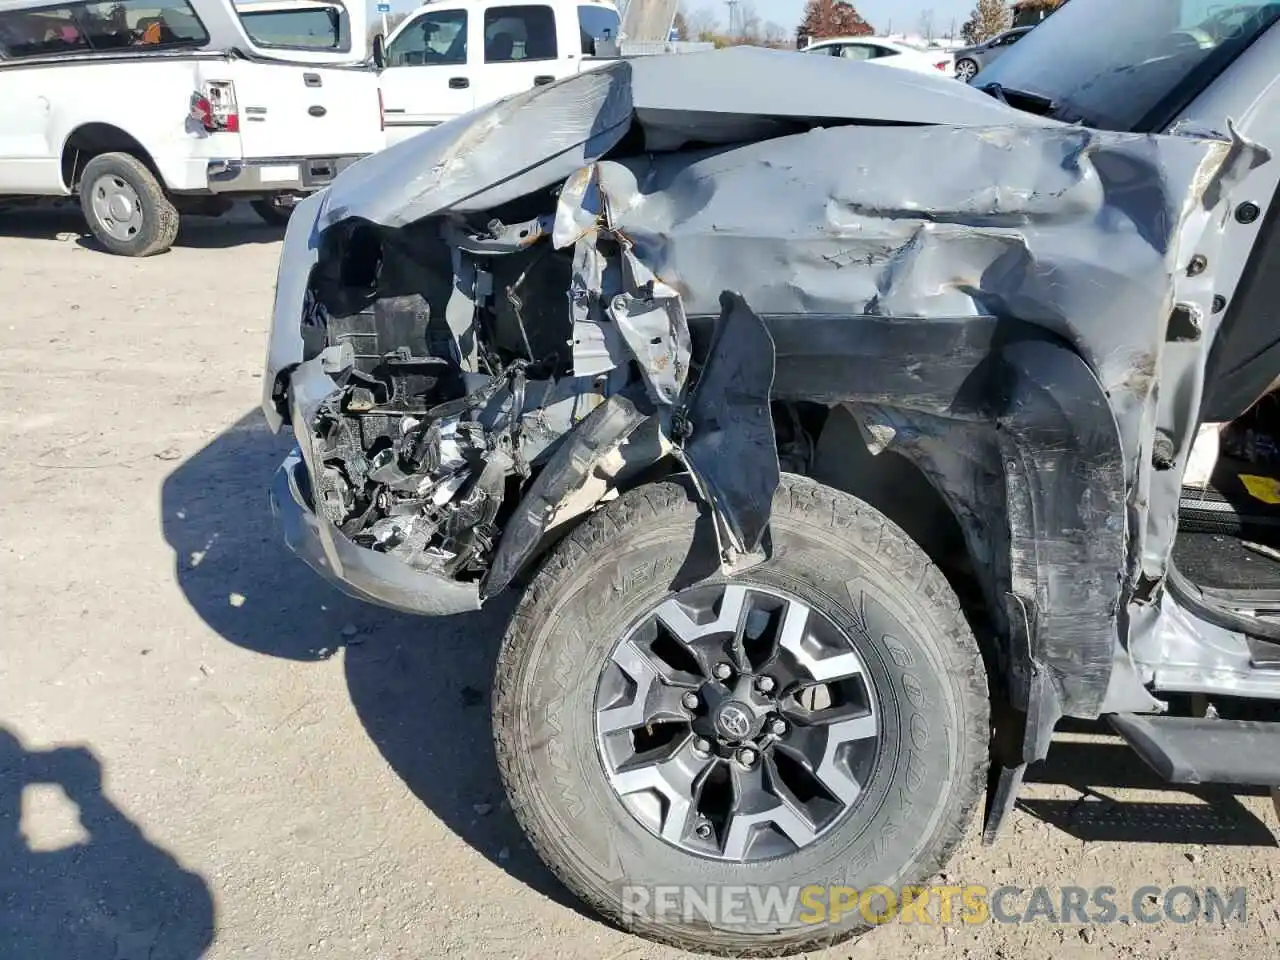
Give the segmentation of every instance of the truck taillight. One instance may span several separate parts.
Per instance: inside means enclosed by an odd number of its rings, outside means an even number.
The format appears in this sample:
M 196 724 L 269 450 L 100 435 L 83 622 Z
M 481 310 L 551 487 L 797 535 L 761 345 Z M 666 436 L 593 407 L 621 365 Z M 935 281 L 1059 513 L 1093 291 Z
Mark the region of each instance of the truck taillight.
M 385 111 L 383 94 L 380 87 L 377 89 L 378 97 L 378 105 L 380 124 L 380 131 L 385 132 Z
M 208 81 L 203 86 L 202 90 L 192 95 L 191 115 L 209 132 L 239 132 L 239 120 L 238 107 L 235 96 L 234 84 L 230 81 Z

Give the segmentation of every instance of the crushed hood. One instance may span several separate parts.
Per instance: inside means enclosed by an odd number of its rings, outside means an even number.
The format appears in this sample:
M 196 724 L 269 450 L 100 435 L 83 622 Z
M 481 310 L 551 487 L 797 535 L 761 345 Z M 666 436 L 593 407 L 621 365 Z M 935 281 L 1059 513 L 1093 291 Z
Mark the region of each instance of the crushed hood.
M 624 60 L 489 105 L 369 157 L 330 187 L 321 223 L 322 227 L 352 216 L 395 228 L 449 209 L 461 212 L 486 209 L 562 181 L 578 168 L 610 151 L 635 129 L 638 151 L 672 151 L 693 143 L 707 146 L 760 140 L 823 124 L 993 126 L 1059 124 L 1023 113 L 952 79 L 821 57 L 748 47 L 728 50 Z

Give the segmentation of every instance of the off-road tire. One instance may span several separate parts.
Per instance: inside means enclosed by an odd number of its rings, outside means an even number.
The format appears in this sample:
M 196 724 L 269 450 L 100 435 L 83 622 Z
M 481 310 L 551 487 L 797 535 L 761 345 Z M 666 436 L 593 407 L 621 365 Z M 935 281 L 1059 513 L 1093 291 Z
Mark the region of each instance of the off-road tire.
M 259 217 L 267 224 L 274 227 L 285 227 L 289 222 L 292 213 L 292 209 L 283 209 L 272 203 L 270 199 L 262 198 L 250 201 L 250 206 Z
M 770 559 L 734 579 L 789 591 L 833 619 L 853 640 L 873 684 L 883 720 L 879 764 L 847 818 L 791 856 L 731 864 L 686 853 L 651 834 L 632 817 L 611 789 L 596 748 L 594 709 L 599 672 L 613 645 L 635 621 L 673 591 L 720 580 L 710 519 L 683 478 L 638 487 L 593 514 L 554 549 L 522 598 L 505 635 L 496 669 L 493 718 L 497 759 L 513 811 L 542 860 L 569 889 L 617 925 L 644 937 L 686 949 L 738 956 L 780 956 L 831 945 L 869 928 L 856 908 L 838 921 L 749 928 L 644 916 L 625 910 L 622 889 L 628 885 L 754 885 L 792 889 L 812 884 L 865 888 L 923 883 L 940 871 L 967 828 L 985 781 L 990 730 L 987 679 L 978 646 L 949 583 L 916 544 L 882 514 L 855 498 L 802 477 L 784 475 L 772 508 Z M 868 598 L 900 624 L 895 636 L 873 636 L 858 627 Z
M 81 209 L 91 231 L 98 242 L 111 253 L 131 257 L 147 257 L 170 250 L 179 232 L 180 217 L 157 178 L 143 162 L 129 153 L 101 153 L 89 161 L 82 172 L 79 188 Z M 137 195 L 142 215 L 142 225 L 136 234 L 127 241 L 112 237 L 100 222 L 93 209 L 90 193 L 95 183 L 104 175 L 114 175 L 127 183 Z

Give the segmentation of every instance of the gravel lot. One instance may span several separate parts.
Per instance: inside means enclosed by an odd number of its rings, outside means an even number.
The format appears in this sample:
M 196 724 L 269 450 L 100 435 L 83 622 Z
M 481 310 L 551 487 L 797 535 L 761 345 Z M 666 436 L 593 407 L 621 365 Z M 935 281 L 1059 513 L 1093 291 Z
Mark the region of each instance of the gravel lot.
M 325 585 L 276 543 L 264 488 L 289 441 L 268 434 L 256 406 L 280 234 L 247 217 L 188 223 L 172 253 L 137 262 L 95 251 L 71 213 L 0 216 L 0 386 L 8 398 L 0 414 L 0 952 L 5 960 L 369 957 L 669 958 L 680 955 L 617 932 L 579 911 L 527 848 L 503 802 L 489 739 L 486 689 L 508 605 L 442 621 L 416 620 L 357 604 Z M 834 958 L 1201 957 L 1275 956 L 1280 939 L 1276 814 L 1264 793 L 1164 790 L 1115 740 L 1085 750 L 1084 733 L 1063 734 L 999 845 L 986 851 L 971 840 L 948 869 L 949 883 L 1113 885 L 1125 896 L 1142 885 L 1246 886 L 1250 899 L 1246 923 L 1066 924 L 892 926 L 821 955 Z

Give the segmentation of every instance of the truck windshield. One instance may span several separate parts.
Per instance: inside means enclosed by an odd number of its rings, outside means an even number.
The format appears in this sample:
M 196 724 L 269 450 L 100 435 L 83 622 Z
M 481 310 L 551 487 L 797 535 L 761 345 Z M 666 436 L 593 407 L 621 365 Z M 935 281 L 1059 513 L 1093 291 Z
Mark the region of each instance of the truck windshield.
M 337 51 L 346 47 L 342 34 L 342 17 L 339 8 L 327 6 L 301 6 L 287 9 L 239 9 L 239 16 L 250 39 L 258 46 Z
M 617 41 L 620 29 L 620 18 L 617 10 L 606 6 L 582 5 L 578 7 L 578 19 L 579 23 L 582 55 L 590 57 L 604 54 L 604 50 L 597 50 L 597 41 Z
M 1044 102 L 1048 114 L 1060 120 L 1120 131 L 1150 132 L 1165 128 L 1189 101 L 1280 18 L 1280 2 L 1225 3 L 1216 0 L 1070 0 L 973 80 L 974 86 L 1007 95 L 1011 105 Z

